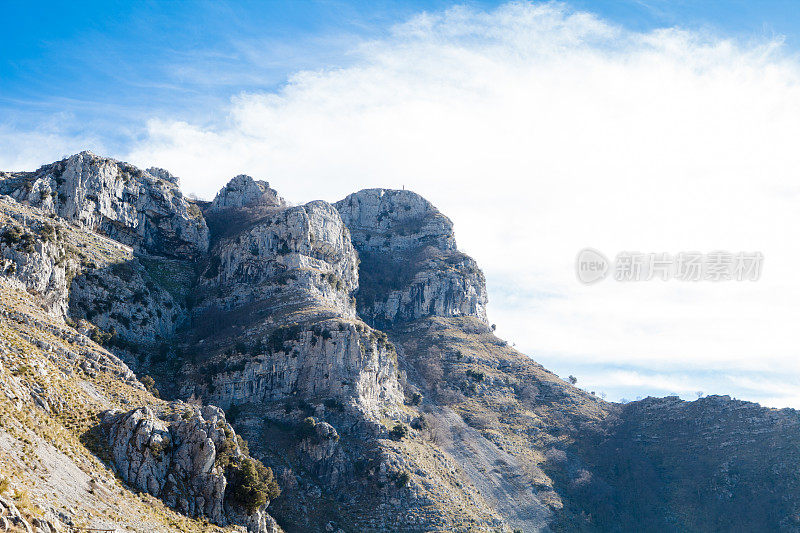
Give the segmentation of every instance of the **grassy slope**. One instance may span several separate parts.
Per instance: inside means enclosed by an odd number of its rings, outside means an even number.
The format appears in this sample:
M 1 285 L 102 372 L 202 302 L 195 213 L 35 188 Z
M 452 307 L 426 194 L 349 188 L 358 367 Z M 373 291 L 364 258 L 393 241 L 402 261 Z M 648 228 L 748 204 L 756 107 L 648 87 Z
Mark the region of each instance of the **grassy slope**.
M 44 312 L 38 305 L 39 295 L 26 293 L 13 279 L 0 276 L 0 493 L 14 502 L 28 518 L 52 516 L 67 512 L 77 527 L 114 525 L 129 531 L 225 531 L 202 521 L 192 520 L 167 508 L 157 499 L 130 489 L 116 477 L 112 471 L 92 450 L 103 453 L 86 431 L 97 423 L 99 412 L 114 408 L 128 410 L 145 404 L 159 410 L 167 405 L 146 391 L 118 359 L 61 320 Z M 43 214 L 39 210 L 3 200 L 0 204 L 0 223 L 4 229 L 39 227 L 46 223 L 54 226 L 61 256 L 72 259 L 84 268 L 97 268 L 131 259 L 131 249 L 93 232 L 85 231 Z

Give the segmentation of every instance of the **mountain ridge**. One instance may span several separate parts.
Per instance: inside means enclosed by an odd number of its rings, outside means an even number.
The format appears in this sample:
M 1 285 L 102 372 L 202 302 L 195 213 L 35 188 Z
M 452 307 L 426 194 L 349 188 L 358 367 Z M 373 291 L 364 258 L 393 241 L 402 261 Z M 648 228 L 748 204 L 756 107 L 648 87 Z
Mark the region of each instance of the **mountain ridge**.
M 0 369 L 3 409 L 23 421 L 22 410 L 33 409 L 38 420 L 73 435 L 66 451 L 91 458 L 93 475 L 125 491 L 138 490 L 166 503 L 159 526 L 171 531 L 174 510 L 189 517 L 180 528 L 242 527 L 257 533 L 279 531 L 702 531 L 747 529 L 800 530 L 800 475 L 790 467 L 800 439 L 796 410 L 775 410 L 715 397 L 692 403 L 666 398 L 622 405 L 606 402 L 569 384 L 495 337 L 487 319 L 485 278 L 474 260 L 458 250 L 451 221 L 424 198 L 410 191 L 364 189 L 332 204 L 320 200 L 292 207 L 267 183 L 242 174 L 233 178 L 210 203 L 187 199 L 168 170 L 143 169 L 83 151 L 32 172 L 0 173 L 2 287 L 16 303 L 2 314 L 5 331 L 16 340 L 23 323 L 26 350 L 4 348 Z M 87 519 L 59 508 L 58 486 L 27 496 L 38 500 L 23 512 L 5 498 L 6 515 L 56 528 Z M 58 366 L 50 355 L 52 327 L 89 346 Z M 4 452 L 19 460 L 9 483 L 18 491 L 34 473 L 17 448 L 0 438 Z M 674 450 L 691 449 L 705 478 L 695 481 Z M 114 518 L 130 530 L 153 503 L 146 503 Z M 120 369 L 107 375 L 88 354 L 105 353 Z M 63 381 L 65 393 L 49 401 L 47 380 Z M 88 414 L 82 423 L 65 422 L 68 411 L 77 409 Z M 739 502 L 748 499 L 768 505 L 771 512 Z M 123 393 L 103 384 L 122 379 Z M 37 431 L 21 422 L 17 431 Z

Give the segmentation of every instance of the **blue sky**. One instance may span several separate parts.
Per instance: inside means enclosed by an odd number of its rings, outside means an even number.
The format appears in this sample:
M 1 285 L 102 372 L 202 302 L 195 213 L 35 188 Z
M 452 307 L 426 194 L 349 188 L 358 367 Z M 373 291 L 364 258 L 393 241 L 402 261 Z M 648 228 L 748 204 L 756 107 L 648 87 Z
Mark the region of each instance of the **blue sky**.
M 49 124 L 63 134 L 87 132 L 102 139 L 104 148 L 122 152 L 141 132 L 143 117 L 155 115 L 213 121 L 220 103 L 241 92 L 276 89 L 298 70 L 341 67 L 350 64 L 349 50 L 361 41 L 382 38 L 392 26 L 422 11 L 439 12 L 457 3 L 437 0 L 396 2 L 384 1 L 297 0 L 256 2 L 190 1 L 163 2 L 93 1 L 71 2 L 4 2 L 0 19 L 0 124 L 25 130 L 32 123 Z M 794 50 L 800 48 L 800 11 L 792 0 L 770 0 L 751 2 L 744 0 L 700 1 L 678 0 L 573 0 L 566 5 L 598 14 L 609 21 L 642 31 L 671 26 L 708 30 L 746 40 L 785 36 L 787 48 Z M 502 3 L 494 1 L 458 3 L 488 10 Z
M 145 167 L 161 166 L 181 177 L 184 191 L 209 198 L 231 177 L 242 172 L 268 180 L 290 201 L 336 200 L 365 187 L 411 188 L 429 199 L 454 221 L 459 246 L 477 259 L 487 276 L 490 318 L 502 336 L 561 376 L 576 374 L 581 386 L 615 399 L 674 393 L 693 399 L 697 391 L 731 395 L 772 405 L 800 407 L 800 279 L 796 274 L 800 253 L 792 229 L 800 226 L 800 188 L 795 171 L 800 167 L 800 12 L 791 1 L 575 0 L 563 3 L 329 1 L 257 2 L 3 2 L 0 14 L 0 170 L 26 170 L 86 148 Z M 576 281 L 573 262 L 577 251 L 588 246 L 613 256 L 618 252 L 761 251 L 766 259 L 762 280 L 747 284 L 604 283 L 587 288 Z

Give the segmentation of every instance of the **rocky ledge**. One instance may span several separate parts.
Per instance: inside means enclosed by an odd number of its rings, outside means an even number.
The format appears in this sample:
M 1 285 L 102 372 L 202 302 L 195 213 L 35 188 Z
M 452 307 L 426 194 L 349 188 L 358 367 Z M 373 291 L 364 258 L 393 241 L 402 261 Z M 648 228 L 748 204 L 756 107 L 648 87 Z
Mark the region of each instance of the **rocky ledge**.
M 110 411 L 105 413 L 100 428 L 111 458 L 120 476 L 128 483 L 159 498 L 180 512 L 195 517 L 203 517 L 220 526 L 231 524 L 245 526 L 250 533 L 276 533 L 280 530 L 266 510 L 269 501 L 278 495 L 279 491 L 271 470 L 249 456 L 246 443 L 238 437 L 220 409 L 212 406 L 198 407 L 178 402 L 170 406 L 171 414 L 160 417 L 148 406 L 126 412 Z

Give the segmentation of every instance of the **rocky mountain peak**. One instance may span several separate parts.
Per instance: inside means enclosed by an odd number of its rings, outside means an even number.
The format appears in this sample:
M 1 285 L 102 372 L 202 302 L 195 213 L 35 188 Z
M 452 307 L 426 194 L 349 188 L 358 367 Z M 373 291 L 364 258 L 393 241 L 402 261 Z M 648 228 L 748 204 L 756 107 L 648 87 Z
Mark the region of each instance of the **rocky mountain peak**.
M 452 221 L 440 212 L 433 204 L 412 190 L 364 189 L 334 204 L 348 228 L 360 258 L 358 308 L 360 315 L 378 327 L 391 327 L 400 323 L 430 316 L 475 316 L 485 323 L 487 299 L 484 276 L 473 259 L 457 250 Z
M 343 220 L 350 230 L 355 246 L 360 249 L 374 251 L 388 251 L 411 250 L 426 246 L 432 246 L 443 251 L 451 251 L 457 248 L 454 235 L 452 222 L 427 200 L 413 191 L 375 188 L 362 190 L 348 196 L 335 204 Z
M 179 177 L 175 176 L 168 171 L 162 168 L 155 167 L 151 167 L 146 170 L 150 175 L 163 180 L 167 181 L 176 185 L 179 185 Z
M 67 158 L 44 166 L 34 172 L 7 173 L 0 183 L 0 194 L 6 194 L 21 202 L 58 216 L 87 229 L 99 231 L 120 242 L 151 253 L 183 258 L 194 258 L 208 249 L 208 229 L 199 208 L 184 197 L 177 185 L 177 179 L 167 172 L 156 169 L 155 174 L 144 171 L 130 164 L 84 151 Z
M 212 202 L 209 210 L 214 211 L 230 208 L 255 207 L 279 207 L 286 206 L 286 202 L 278 194 L 275 190 L 270 187 L 268 182 L 261 180 L 255 180 L 246 174 L 240 174 L 231 179 L 226 186 L 221 189 Z

